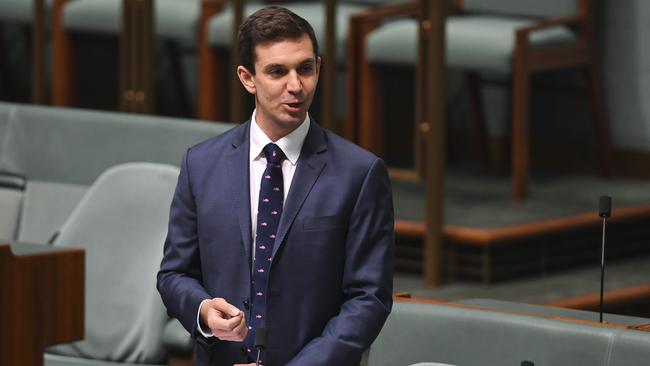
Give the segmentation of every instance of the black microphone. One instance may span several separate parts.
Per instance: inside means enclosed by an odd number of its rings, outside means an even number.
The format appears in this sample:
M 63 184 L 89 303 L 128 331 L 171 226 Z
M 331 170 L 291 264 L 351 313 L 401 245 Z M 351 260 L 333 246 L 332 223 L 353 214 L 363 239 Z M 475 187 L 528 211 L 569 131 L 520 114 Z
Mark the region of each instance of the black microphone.
M 605 264 L 605 243 L 606 221 L 611 215 L 611 197 L 607 196 L 601 196 L 599 202 L 599 216 L 603 219 L 602 234 L 601 259 L 601 271 L 600 294 L 600 309 L 599 320 L 602 324 L 603 320 L 604 284 Z
M 260 328 L 256 330 L 256 332 L 254 342 L 254 347 L 257 351 L 257 353 L 256 366 L 259 366 L 261 351 L 265 350 L 267 339 L 267 333 L 266 328 Z
M 531 361 L 526 360 L 521 362 L 520 366 L 534 366 L 534 363 Z
M 601 196 L 599 202 L 599 216 L 603 218 L 607 218 L 611 216 L 611 197 L 607 196 Z

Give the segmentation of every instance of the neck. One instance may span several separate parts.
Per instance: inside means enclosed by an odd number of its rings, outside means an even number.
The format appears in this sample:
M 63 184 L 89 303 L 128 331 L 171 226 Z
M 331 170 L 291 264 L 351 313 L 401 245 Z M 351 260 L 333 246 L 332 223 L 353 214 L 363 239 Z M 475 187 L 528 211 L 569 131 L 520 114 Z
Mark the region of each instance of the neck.
M 280 139 L 286 136 L 298 128 L 304 121 L 296 125 L 288 125 L 284 126 L 276 123 L 267 123 L 264 121 L 257 118 L 256 115 L 256 122 L 258 126 L 266 135 L 273 143 Z

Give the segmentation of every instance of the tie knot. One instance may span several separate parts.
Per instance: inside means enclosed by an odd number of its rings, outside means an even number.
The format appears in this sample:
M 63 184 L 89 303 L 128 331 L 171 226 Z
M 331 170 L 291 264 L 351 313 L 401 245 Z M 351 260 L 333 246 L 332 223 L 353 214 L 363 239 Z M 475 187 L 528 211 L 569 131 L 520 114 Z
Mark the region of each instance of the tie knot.
M 285 156 L 282 150 L 277 145 L 273 143 L 269 143 L 264 147 L 263 151 L 265 155 L 267 160 L 267 164 L 270 163 L 276 164 L 281 163 Z

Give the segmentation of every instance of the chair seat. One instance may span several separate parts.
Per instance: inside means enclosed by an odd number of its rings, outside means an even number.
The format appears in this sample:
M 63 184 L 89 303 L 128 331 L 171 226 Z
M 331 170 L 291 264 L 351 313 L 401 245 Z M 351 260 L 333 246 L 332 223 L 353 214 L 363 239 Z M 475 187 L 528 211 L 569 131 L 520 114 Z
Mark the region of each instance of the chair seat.
M 120 33 L 122 12 L 122 0 L 76 0 L 68 3 L 64 9 L 63 18 L 63 26 L 66 31 L 83 32 L 116 35 Z M 155 34 L 159 37 L 178 41 L 189 44 L 196 43 L 198 36 L 198 25 L 200 14 L 200 0 L 155 0 L 154 4 L 155 14 Z
M 489 15 L 468 15 L 466 16 L 452 16 L 448 18 L 446 23 L 447 63 L 449 67 L 455 68 L 488 71 L 507 74 L 511 72 L 514 47 L 515 30 L 532 24 L 537 20 L 528 18 L 517 18 Z M 401 19 L 387 23 L 369 34 L 366 46 L 367 58 L 370 63 L 408 65 L 414 65 L 417 57 L 417 22 L 412 19 Z M 567 27 L 559 26 L 532 32 L 529 40 L 533 46 L 544 47 L 568 44 L 576 41 L 576 37 Z
M 326 53 L 325 34 L 325 7 L 323 3 L 295 2 L 294 3 L 278 4 L 274 4 L 280 6 L 285 7 L 304 18 L 311 24 L 313 28 L 322 53 Z M 226 7 L 224 11 L 214 16 L 208 23 L 208 44 L 217 48 L 229 48 L 231 43 L 232 31 L 232 22 L 233 16 L 231 7 Z M 343 64 L 345 57 L 345 51 L 347 39 L 349 21 L 349 17 L 353 14 L 367 9 L 369 7 L 359 4 L 339 3 L 337 7 L 336 30 L 336 43 L 337 61 Z M 254 3 L 246 5 L 245 12 L 245 16 L 249 15 L 269 4 Z
M 4 21 L 20 23 L 30 23 L 32 19 L 33 0 L 0 0 L 0 20 Z M 53 0 L 44 0 L 46 11 L 50 11 Z

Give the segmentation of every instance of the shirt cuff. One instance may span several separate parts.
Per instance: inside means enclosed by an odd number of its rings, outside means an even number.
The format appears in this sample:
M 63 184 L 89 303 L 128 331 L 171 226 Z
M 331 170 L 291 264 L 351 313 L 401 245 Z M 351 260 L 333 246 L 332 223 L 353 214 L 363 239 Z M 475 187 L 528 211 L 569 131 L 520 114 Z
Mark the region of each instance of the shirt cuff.
M 200 316 L 200 311 L 202 306 L 205 302 L 211 300 L 209 299 L 204 299 L 200 304 L 197 313 L 197 322 L 196 322 L 199 333 L 204 337 L 209 338 L 214 336 L 211 330 L 206 331 L 201 327 Z

